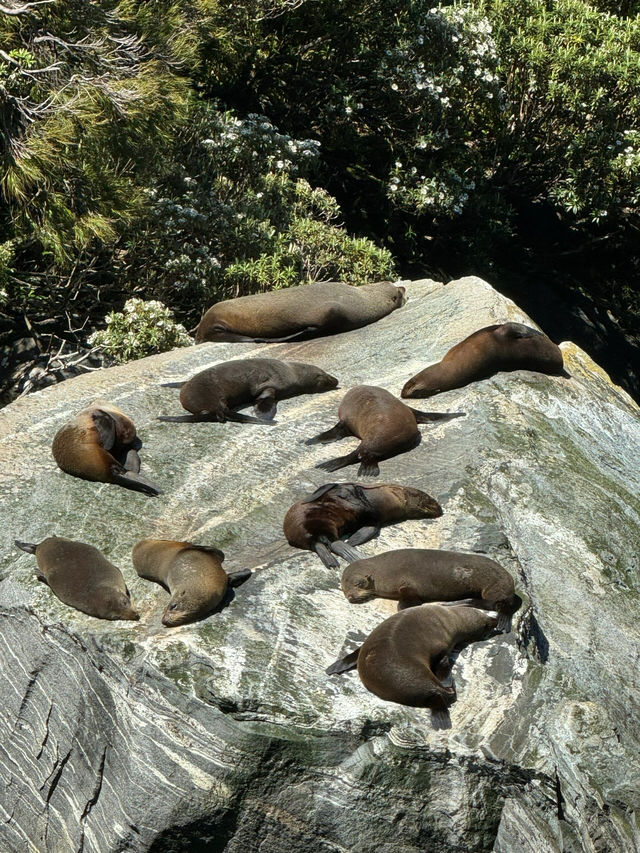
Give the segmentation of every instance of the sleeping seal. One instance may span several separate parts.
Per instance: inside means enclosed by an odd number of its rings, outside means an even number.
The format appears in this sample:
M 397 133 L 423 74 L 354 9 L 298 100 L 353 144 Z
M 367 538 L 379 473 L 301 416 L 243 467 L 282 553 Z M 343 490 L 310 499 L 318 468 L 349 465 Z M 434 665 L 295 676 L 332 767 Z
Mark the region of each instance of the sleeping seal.
M 419 444 L 421 439 L 418 423 L 447 420 L 465 415 L 461 413 L 431 413 L 418 411 L 407 406 L 387 391 L 373 386 L 361 385 L 350 389 L 345 395 L 338 409 L 339 422 L 333 427 L 306 441 L 306 444 L 323 443 L 341 439 L 353 434 L 361 439 L 360 445 L 351 453 L 316 465 L 316 467 L 330 472 L 360 461 L 359 476 L 379 476 L 378 461 L 411 449 Z
M 237 298 L 216 303 L 204 315 L 196 331 L 195 342 L 214 341 L 241 341 L 276 342 L 338 333 L 365 326 L 380 319 L 403 305 L 405 301 L 405 289 L 388 282 L 379 282 L 357 286 L 341 282 L 317 282 Z
M 315 551 L 327 567 L 337 567 L 338 563 L 332 551 L 350 560 L 359 560 L 361 556 L 354 547 L 370 540 L 378 534 L 381 526 L 409 519 L 434 518 L 443 515 L 439 503 L 423 491 L 394 484 L 362 485 L 355 483 L 333 483 L 322 486 L 311 495 L 291 506 L 284 519 L 283 530 L 289 544 L 295 547 Z
M 36 556 L 38 580 L 48 584 L 54 594 L 64 603 L 91 616 L 111 620 L 138 620 L 139 615 L 132 606 L 129 592 L 120 569 L 109 561 L 93 546 L 61 537 L 53 536 L 36 545 L 15 540 L 15 544 L 21 549 Z
M 335 389 L 339 383 L 337 379 L 314 365 L 298 362 L 286 362 L 271 358 L 248 358 L 225 362 L 203 370 L 184 383 L 167 383 L 165 387 L 180 387 L 180 402 L 185 409 L 192 413 L 193 417 L 169 418 L 161 416 L 160 420 L 209 420 L 222 422 L 229 421 L 260 423 L 275 417 L 278 400 L 308 393 L 319 393 Z M 252 403 L 260 417 L 256 418 L 240 413 L 234 410 Z
M 503 324 L 489 326 L 478 330 L 450 349 L 438 363 L 424 369 L 406 383 L 401 392 L 402 398 L 422 398 L 431 396 L 440 392 L 462 387 L 472 382 L 489 377 L 500 371 L 512 371 L 522 369 L 557 375 L 567 375 L 563 368 L 563 357 L 560 348 L 540 331 L 519 323 L 508 322 Z

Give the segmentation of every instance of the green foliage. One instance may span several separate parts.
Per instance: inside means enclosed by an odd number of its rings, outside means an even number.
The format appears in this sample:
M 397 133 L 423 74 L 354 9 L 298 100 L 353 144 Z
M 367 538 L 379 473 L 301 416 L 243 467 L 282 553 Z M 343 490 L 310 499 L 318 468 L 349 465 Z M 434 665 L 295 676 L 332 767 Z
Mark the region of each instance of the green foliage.
M 175 347 L 192 345 L 192 340 L 182 325 L 175 323 L 172 312 L 161 303 L 155 300 L 147 301 L 132 297 L 125 303 L 123 312 L 112 312 L 105 318 L 106 329 L 93 333 L 89 340 L 90 345 L 101 347 L 116 362 L 124 362 L 141 358 L 153 354 L 166 351 Z

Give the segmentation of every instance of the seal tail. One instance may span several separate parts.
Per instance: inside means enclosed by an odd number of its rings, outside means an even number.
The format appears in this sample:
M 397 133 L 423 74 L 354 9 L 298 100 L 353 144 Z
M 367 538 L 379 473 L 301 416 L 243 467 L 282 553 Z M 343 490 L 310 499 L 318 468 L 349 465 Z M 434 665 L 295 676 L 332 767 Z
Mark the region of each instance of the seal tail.
M 451 729 L 451 718 L 448 709 L 431 710 L 431 720 L 433 728 L 438 731 Z
M 251 577 L 252 573 L 251 569 L 243 569 L 232 573 L 228 573 L 228 582 L 231 587 L 236 587 L 242 584 Z
M 363 555 L 358 552 L 354 547 L 341 540 L 337 540 L 331 544 L 331 550 L 336 554 L 342 557 L 350 563 L 354 562 L 363 558 Z
M 414 409 L 409 407 L 414 415 L 417 423 L 427 423 L 435 421 L 447 421 L 459 417 L 466 416 L 466 412 L 446 412 L 442 413 L 438 412 L 426 412 Z
M 344 456 L 335 458 L 322 463 L 317 464 L 315 467 L 319 469 L 331 472 L 358 462 L 359 458 L 358 451 L 355 450 Z
M 338 674 L 349 671 L 357 667 L 357 662 L 361 647 L 358 647 L 355 651 L 336 661 L 328 667 L 325 671 L 327 675 Z
M 17 547 L 26 552 L 31 554 L 35 554 L 36 552 L 37 545 L 21 541 L 16 539 L 14 542 Z

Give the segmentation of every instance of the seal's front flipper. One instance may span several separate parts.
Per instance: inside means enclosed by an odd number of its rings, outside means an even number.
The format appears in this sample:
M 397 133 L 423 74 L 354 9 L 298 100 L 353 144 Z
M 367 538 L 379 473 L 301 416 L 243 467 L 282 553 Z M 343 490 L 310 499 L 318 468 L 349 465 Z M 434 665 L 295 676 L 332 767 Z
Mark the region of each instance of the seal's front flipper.
M 201 551 L 210 554 L 220 560 L 220 562 L 223 562 L 225 558 L 225 554 L 219 549 L 213 546 L 203 545 L 196 545 L 192 543 L 188 543 L 186 547 L 188 551 L 189 549 Z
M 317 540 L 314 543 L 313 548 L 316 553 L 323 563 L 328 568 L 338 568 L 339 564 L 337 560 L 333 555 L 326 544 Z
M 363 555 L 358 552 L 355 548 L 351 547 L 348 543 L 338 539 L 331 544 L 331 550 L 336 554 L 342 557 L 350 563 L 358 560 L 363 559 Z
M 380 526 L 364 526 L 348 537 L 346 541 L 348 545 L 355 546 L 364 544 L 377 536 L 380 532 Z
M 197 416 L 192 414 L 191 415 L 173 416 L 157 416 L 157 420 L 165 422 L 178 423 L 192 423 L 206 421 L 218 421 L 219 419 L 214 416 L 207 416 L 201 415 Z
M 466 416 L 466 412 L 447 412 L 443 413 L 435 412 L 425 412 L 408 407 L 410 408 L 416 419 L 416 423 L 427 423 L 435 421 L 445 421 L 459 417 Z
M 37 545 L 21 541 L 16 539 L 14 543 L 17 547 L 26 552 L 31 554 L 35 554 L 36 552 Z
M 105 450 L 110 451 L 114 446 L 116 434 L 116 425 L 114 419 L 110 413 L 98 408 L 92 414 L 93 423 L 99 435 L 99 439 L 100 443 Z
M 264 418 L 258 418 L 235 411 L 229 410 L 225 414 L 227 420 L 240 423 L 249 423 L 267 425 L 271 425 L 276 422 L 272 420 L 267 420 Z M 275 406 L 274 408 L 274 415 L 275 413 Z
M 355 651 L 336 661 L 325 670 L 326 674 L 332 675 L 333 674 L 340 674 L 351 670 L 357 668 L 357 662 L 360 650 L 359 646 Z
M 178 382 L 173 382 L 163 383 L 162 382 L 161 387 L 168 388 L 174 388 L 181 389 L 186 383 L 186 381 L 180 381 Z
M 305 441 L 305 444 L 309 445 L 319 443 L 325 443 L 337 440 L 340 440 L 352 434 L 345 425 L 340 420 L 334 427 L 315 436 Z
M 505 614 L 499 614 L 496 629 L 501 632 L 506 633 L 510 632 L 512 629 L 512 616 Z
M 261 391 L 261 392 L 256 399 L 254 405 L 255 411 L 264 419 L 271 420 L 275 417 L 277 409 L 277 404 L 275 390 L 273 387 L 268 387 Z
M 398 611 L 423 604 L 424 600 L 419 595 L 414 587 L 406 585 L 401 585 L 398 590 L 399 596 L 397 609 Z
M 438 604 L 449 607 L 462 606 L 474 607 L 479 608 L 488 609 L 490 608 L 483 608 L 483 599 L 466 598 L 466 599 L 455 600 L 449 601 L 439 601 Z
M 253 572 L 249 569 L 244 569 L 228 574 L 228 582 L 231 587 L 236 587 L 240 585 L 250 578 Z
M 126 470 L 137 474 L 140 470 L 141 464 L 139 455 L 136 448 L 130 447 L 121 461 L 121 463 Z
M 132 490 L 141 492 L 151 496 L 156 496 L 164 493 L 162 490 L 139 474 L 131 471 L 127 471 L 124 469 L 112 470 L 111 475 L 111 482 Z
M 303 504 L 312 502 L 316 500 L 320 497 L 325 494 L 332 489 L 338 485 L 334 483 L 329 483 L 331 484 L 326 484 L 320 487 L 311 495 L 301 501 Z
M 332 472 L 339 469 L 358 462 L 359 461 L 359 455 L 357 450 L 356 450 L 346 455 L 315 465 L 316 468 Z
M 308 326 L 290 335 L 277 338 L 247 338 L 238 336 L 237 340 L 241 340 L 252 341 L 258 343 L 272 343 L 285 342 L 295 340 L 300 340 L 314 335 L 318 330 L 318 326 Z
M 431 720 L 433 728 L 438 731 L 452 729 L 451 720 L 449 712 L 447 709 L 431 710 Z

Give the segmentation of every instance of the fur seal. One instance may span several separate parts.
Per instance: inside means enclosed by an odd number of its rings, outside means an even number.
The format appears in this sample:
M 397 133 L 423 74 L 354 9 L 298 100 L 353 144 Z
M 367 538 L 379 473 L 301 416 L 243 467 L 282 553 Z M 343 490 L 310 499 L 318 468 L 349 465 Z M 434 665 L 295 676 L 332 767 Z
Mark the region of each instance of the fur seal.
M 161 621 L 165 626 L 172 627 L 199 620 L 209 615 L 226 597 L 229 586 L 237 586 L 251 576 L 251 570 L 242 570 L 228 575 L 221 566 L 224 556 L 223 552 L 214 547 L 195 545 L 188 542 L 157 539 L 147 539 L 137 542 L 132 551 L 132 561 L 137 573 L 140 577 L 160 584 L 172 594 Z
M 358 328 L 375 322 L 403 305 L 405 301 L 405 288 L 386 281 L 357 286 L 341 282 L 319 282 L 235 298 L 217 303 L 207 310 L 196 329 L 195 342 L 214 341 L 241 341 L 276 342 L 332 334 Z
M 472 382 L 489 377 L 500 371 L 529 370 L 555 375 L 569 375 L 564 371 L 562 353 L 558 346 L 540 331 L 519 323 L 508 322 L 482 328 L 469 336 L 449 350 L 439 362 L 424 369 L 406 383 L 401 392 L 402 398 L 422 398 L 432 396 L 440 392 L 462 387 Z
M 489 558 L 478 554 L 428 549 L 399 549 L 356 561 L 347 566 L 342 575 L 341 584 L 344 594 L 351 603 L 359 603 L 379 597 L 399 601 L 398 609 L 435 601 L 450 601 L 497 612 L 499 616 L 497 626 L 498 630 L 507 631 L 511 630 L 511 616 L 522 605 L 522 599 L 516 594 L 512 577 L 501 565 Z
M 334 427 L 307 440 L 305 444 L 324 443 L 354 435 L 361 439 L 360 445 L 351 453 L 314 466 L 327 471 L 333 471 L 360 461 L 358 476 L 379 476 L 378 460 L 385 459 L 411 449 L 419 444 L 421 439 L 418 423 L 447 420 L 464 415 L 466 413 L 434 413 L 418 411 L 407 406 L 387 391 L 378 387 L 362 385 L 350 389 L 345 395 L 338 409 L 339 421 Z
M 64 603 L 91 616 L 111 620 L 139 620 L 139 615 L 130 602 L 130 594 L 120 569 L 106 559 L 100 551 L 91 545 L 61 537 L 53 536 L 36 545 L 15 540 L 15 544 L 21 549 L 36 556 L 37 564 L 37 578 L 48 585 L 56 596 Z
M 376 536 L 383 525 L 411 519 L 440 517 L 443 512 L 438 502 L 426 493 L 417 489 L 393 484 L 361 485 L 354 483 L 331 483 L 321 487 L 308 497 L 292 505 L 285 516 L 283 527 L 285 536 L 290 545 L 298 548 L 315 551 L 326 567 L 337 567 L 338 563 L 332 551 L 350 560 L 359 560 L 361 556 L 354 547 L 363 544 Z
M 248 358 L 225 362 L 203 370 L 184 383 L 168 383 L 164 386 L 180 387 L 180 402 L 185 409 L 192 413 L 193 417 L 173 418 L 160 417 L 160 420 L 209 420 L 223 422 L 228 420 L 257 423 L 273 419 L 276 413 L 277 401 L 305 393 L 319 393 L 335 389 L 339 383 L 337 379 L 314 365 L 298 362 L 285 362 L 271 358 Z M 253 403 L 259 418 L 238 413 L 235 409 L 245 406 Z
M 53 440 L 52 453 L 60 469 L 71 475 L 92 481 L 113 483 L 150 495 L 163 494 L 159 488 L 139 474 L 140 460 L 137 452 L 142 445 L 132 420 L 114 406 L 103 401 L 98 402 L 83 410 L 57 432 Z
M 487 637 L 496 626 L 497 620 L 495 613 L 464 606 L 447 607 L 437 604 L 423 604 L 397 613 L 388 618 L 374 629 L 359 649 L 327 668 L 327 674 L 344 672 L 357 666 L 358 673 L 365 687 L 384 700 L 415 707 L 431 708 L 434 728 L 449 728 L 451 724 L 448 709 L 456 700 L 456 691 L 452 682 L 448 683 L 452 666 L 450 655 L 453 650 Z

